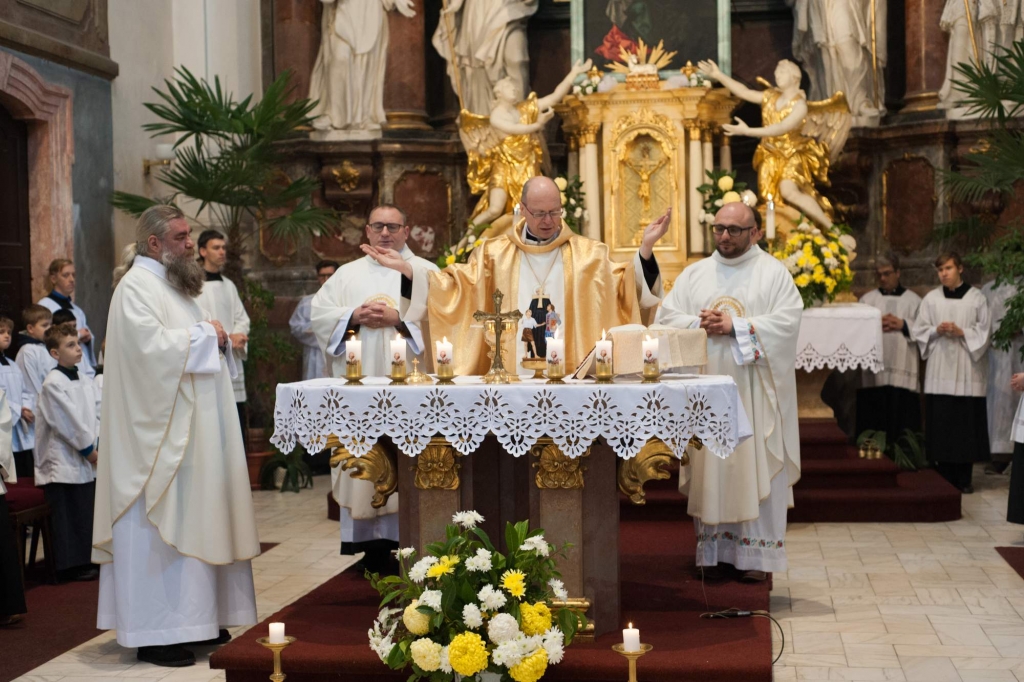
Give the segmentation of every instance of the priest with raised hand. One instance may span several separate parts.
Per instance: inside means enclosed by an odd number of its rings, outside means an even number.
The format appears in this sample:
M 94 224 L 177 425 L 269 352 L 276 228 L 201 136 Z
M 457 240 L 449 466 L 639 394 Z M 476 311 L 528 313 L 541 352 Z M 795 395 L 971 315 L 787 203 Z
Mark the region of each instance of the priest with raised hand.
M 732 202 L 717 211 L 712 230 L 717 249 L 713 255 L 684 269 L 658 313 L 655 322 L 683 329 L 704 328 L 708 334 L 707 373 L 733 376 L 754 433 L 723 460 L 706 449 L 689 448 L 690 466 L 681 469 L 680 490 L 689 497 L 688 512 L 694 519 L 698 542 L 697 565 L 705 568 L 727 562 L 742 572 L 744 581 L 766 580 L 767 573 L 787 570 L 785 535 L 788 507 L 792 506 L 792 487 L 801 477 L 795 367 L 798 335 L 803 307 L 801 297 L 786 267 L 754 244 L 755 217 L 753 209 L 740 202 Z
M 919 384 L 920 355 L 916 343 L 911 334 L 922 298 L 902 285 L 900 279 L 900 259 L 894 252 L 876 258 L 876 275 L 879 287 L 865 294 L 859 301 L 882 311 L 883 349 L 883 369 L 880 373 L 861 372 L 861 386 L 857 391 L 856 430 L 858 435 L 866 430 L 885 431 L 888 443 L 896 442 L 908 428 L 913 433 L 921 430 L 921 403 Z
M 575 367 L 589 354 L 604 329 L 640 321 L 640 310 L 658 305 L 662 293 L 660 272 L 652 249 L 670 226 L 671 210 L 645 228 L 639 251 L 630 262 L 613 262 L 606 244 L 575 234 L 562 219 L 560 192 L 553 180 L 539 175 L 525 182 L 520 205 L 523 218 L 517 221 L 508 233 L 488 240 L 472 252 L 468 261 L 435 272 L 406 261 L 392 250 L 363 245 L 364 252 L 379 263 L 402 273 L 403 297 L 408 304 L 403 320 L 428 319 L 433 338 L 447 337 L 454 345 L 454 371 L 461 375 L 484 375 L 489 369 L 483 327 L 473 323 L 474 311 L 492 311 L 494 290 L 500 289 L 513 308 L 532 311 L 533 319 L 545 320 L 549 303 L 560 316 L 568 368 Z M 520 366 L 523 344 L 517 344 L 516 367 Z M 522 339 L 523 321 L 513 336 Z
M 312 329 L 328 363 L 328 375 L 344 376 L 348 341 L 359 338 L 362 369 L 367 376 L 385 376 L 390 370 L 390 344 L 397 336 L 406 339 L 410 357 L 423 356 L 426 342 L 420 324 L 404 317 L 410 285 L 403 283 L 400 275 L 369 257 L 363 257 L 340 267 L 322 286 L 311 302 Z M 390 551 L 399 546 L 398 495 L 392 495 L 384 507 L 375 510 L 371 504 L 374 491 L 372 482 L 352 478 L 337 465 L 332 470 L 333 496 L 341 508 L 341 554 L 364 553 L 363 566 L 372 572 L 385 572 L 390 564 Z M 380 204 L 371 211 L 365 229 L 370 248 L 392 253 L 403 262 L 427 271 L 437 271 L 437 266 L 415 255 L 407 244 L 410 231 L 404 211 L 391 204 Z
M 143 212 L 136 229 L 136 242 L 125 249 L 122 265 L 115 272 L 106 339 L 105 380 L 99 440 L 104 454 L 98 461 L 92 559 L 101 566 L 97 624 L 100 629 L 116 629 L 119 645 L 138 648 L 138 660 L 164 666 L 191 666 L 196 660 L 188 645 L 219 644 L 231 638 L 223 627 L 257 623 L 251 559 L 260 553 L 248 475 L 230 375 L 235 372 L 230 340 L 221 323 L 210 318 L 197 301 L 206 277 L 196 259 L 189 226 L 182 212 L 174 206 L 157 205 Z

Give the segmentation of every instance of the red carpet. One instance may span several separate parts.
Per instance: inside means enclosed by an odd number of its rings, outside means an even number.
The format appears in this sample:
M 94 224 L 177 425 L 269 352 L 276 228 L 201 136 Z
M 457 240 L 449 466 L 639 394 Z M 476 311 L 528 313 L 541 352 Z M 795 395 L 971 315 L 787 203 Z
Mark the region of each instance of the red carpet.
M 639 677 L 646 682 L 675 682 L 682 679 L 752 682 L 771 680 L 771 622 L 762 618 L 711 621 L 698 618 L 700 613 L 735 607 L 748 610 L 768 610 L 768 585 L 749 585 L 732 582 L 706 583 L 708 606 L 704 601 L 700 580 L 692 576 L 695 540 L 692 523 L 677 507 L 678 493 L 674 501 L 657 494 L 645 507 L 623 506 L 620 530 L 623 624 L 630 619 L 641 631 L 642 639 L 655 649 L 639 661 Z M 213 668 L 226 669 L 228 682 L 263 682 L 271 671 L 271 654 L 254 642 L 267 631 L 266 621 L 285 621 L 288 633 L 299 639 L 283 653 L 283 668 L 290 682 L 306 682 L 340 678 L 363 681 L 406 680 L 408 673 L 389 671 L 368 648 L 366 632 L 376 615 L 379 598 L 363 578 L 347 570 L 217 651 L 210 660 Z M 550 668 L 544 679 L 621 682 L 627 675 L 627 662 L 609 648 L 622 637 L 608 634 L 593 644 L 571 646 L 562 664 Z
M 1013 569 L 1024 579 L 1024 547 L 996 547 L 996 550 Z

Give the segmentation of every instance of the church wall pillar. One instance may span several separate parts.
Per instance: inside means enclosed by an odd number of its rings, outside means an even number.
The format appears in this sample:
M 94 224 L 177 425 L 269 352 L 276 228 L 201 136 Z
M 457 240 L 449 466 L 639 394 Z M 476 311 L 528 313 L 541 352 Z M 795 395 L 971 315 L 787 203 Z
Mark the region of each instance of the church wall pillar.
M 699 220 L 699 216 L 702 209 L 702 197 L 697 188 L 702 183 L 703 171 L 703 161 L 701 137 L 701 131 L 699 125 L 692 125 L 688 130 L 688 154 L 689 160 L 687 173 L 689 209 L 689 241 L 691 257 L 703 254 L 705 248 L 703 227 Z
M 567 153 L 567 179 L 580 175 L 580 155 L 578 139 L 575 134 L 566 135 Z
M 272 39 L 269 46 L 264 38 L 265 64 L 268 56 L 273 65 L 273 72 L 269 74 L 264 71 L 264 87 L 272 82 L 266 77 L 275 78 L 286 70 L 292 70 L 291 84 L 295 88 L 292 97 L 306 97 L 309 93 L 310 76 L 315 62 L 321 39 L 320 32 L 321 2 L 311 3 L 304 0 L 272 0 Z
M 412 0 L 417 15 L 409 19 L 397 11 L 388 12 L 389 34 L 383 99 L 388 129 L 430 130 L 431 126 L 427 123 L 426 100 L 425 6 L 423 0 Z
M 905 104 L 902 111 L 909 112 L 934 110 L 938 101 L 938 92 L 945 77 L 946 54 L 948 47 L 948 36 L 940 29 L 939 24 L 945 2 L 941 0 L 905 0 L 906 86 Z
M 732 156 L 731 141 L 729 137 L 723 133 L 721 136 L 721 143 L 719 152 L 720 156 L 720 166 L 723 170 L 730 171 L 732 170 Z
M 601 240 L 601 192 L 597 138 L 599 126 L 595 125 L 587 125 L 582 132 L 583 152 L 581 163 L 583 167 L 583 189 L 585 193 L 584 201 L 588 215 L 584 228 L 584 236 L 597 240 Z
M 701 136 L 702 138 L 702 155 L 703 167 L 705 171 L 711 171 L 714 167 L 714 159 L 713 132 L 707 128 L 702 130 Z M 705 176 L 702 174 L 701 178 L 703 182 Z

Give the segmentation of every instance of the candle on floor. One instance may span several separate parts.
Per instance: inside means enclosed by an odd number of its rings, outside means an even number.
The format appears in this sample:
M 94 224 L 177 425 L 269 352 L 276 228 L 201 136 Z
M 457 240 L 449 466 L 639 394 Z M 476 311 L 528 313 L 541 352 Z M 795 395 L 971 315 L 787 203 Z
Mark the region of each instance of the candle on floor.
M 629 623 L 629 627 L 623 630 L 623 650 L 626 652 L 637 652 L 641 650 L 639 630 L 633 627 L 633 623 Z
M 285 643 L 285 623 L 269 623 L 269 636 L 268 641 L 272 644 L 281 644 Z
M 404 338 L 402 338 L 401 334 L 397 334 L 395 339 L 390 342 L 390 346 L 392 357 L 392 364 L 404 364 L 406 361 L 406 354 L 407 344 Z

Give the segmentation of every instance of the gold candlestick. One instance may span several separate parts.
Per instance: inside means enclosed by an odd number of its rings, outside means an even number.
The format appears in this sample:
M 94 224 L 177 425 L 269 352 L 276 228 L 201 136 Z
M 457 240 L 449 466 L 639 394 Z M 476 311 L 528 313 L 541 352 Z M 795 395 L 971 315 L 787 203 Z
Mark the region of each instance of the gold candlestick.
M 393 362 L 391 366 L 392 367 L 391 374 L 389 375 L 392 380 L 390 385 L 405 385 L 406 383 L 407 373 L 406 364 L 403 360 L 402 362 Z
M 643 364 L 643 379 L 642 383 L 659 383 L 660 369 L 657 359 L 656 359 L 651 362 L 645 360 Z
M 564 362 L 553 363 L 549 362 L 547 364 L 547 375 L 548 379 L 547 384 L 564 384 L 563 377 L 565 377 L 565 366 Z
M 346 376 L 347 384 L 361 384 L 361 380 L 363 376 L 361 372 L 361 361 L 357 361 L 353 362 L 346 362 Z
M 639 651 L 631 652 L 625 652 L 623 643 L 619 643 L 612 646 L 612 650 L 628 659 L 629 673 L 628 682 L 637 682 L 637 660 L 644 655 L 653 649 L 653 645 L 641 643 Z
M 437 363 L 437 370 L 438 384 L 443 385 L 450 385 L 454 384 L 454 370 L 451 363 Z
M 603 384 L 608 384 L 613 383 L 614 370 L 613 369 L 613 361 L 604 362 L 599 360 L 596 363 L 596 383 Z
M 284 643 L 271 643 L 267 637 L 256 639 L 257 643 L 272 651 L 273 652 L 274 672 L 268 678 L 273 682 L 283 682 L 286 677 L 281 668 L 281 657 L 282 651 L 297 639 L 292 636 L 286 636 Z

